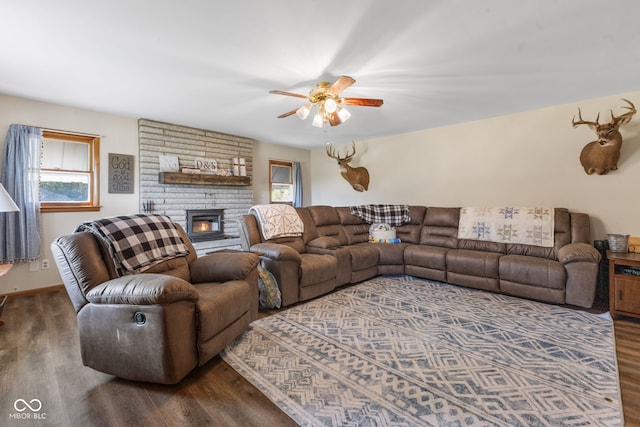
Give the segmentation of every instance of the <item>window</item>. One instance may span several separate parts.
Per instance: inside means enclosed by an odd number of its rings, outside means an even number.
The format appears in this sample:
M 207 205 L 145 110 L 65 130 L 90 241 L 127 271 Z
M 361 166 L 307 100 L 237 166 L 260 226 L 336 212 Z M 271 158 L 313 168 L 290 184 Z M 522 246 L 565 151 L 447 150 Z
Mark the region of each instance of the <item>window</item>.
M 294 190 L 293 192 L 292 163 L 290 162 L 286 162 L 270 160 L 269 162 L 270 178 L 270 203 L 284 203 L 293 204 Z
M 42 131 L 42 152 L 40 176 L 40 203 L 42 212 L 87 211 L 99 211 L 99 138 L 94 136 L 79 135 L 61 132 L 49 131 Z

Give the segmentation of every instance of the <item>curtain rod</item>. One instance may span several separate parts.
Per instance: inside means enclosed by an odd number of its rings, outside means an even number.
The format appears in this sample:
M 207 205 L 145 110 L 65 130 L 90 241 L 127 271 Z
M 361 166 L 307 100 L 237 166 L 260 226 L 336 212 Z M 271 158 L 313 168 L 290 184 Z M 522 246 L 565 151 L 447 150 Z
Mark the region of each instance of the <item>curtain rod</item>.
M 20 124 L 22 126 L 35 127 L 39 128 L 43 131 L 56 132 L 65 133 L 73 135 L 92 137 L 98 137 L 102 139 L 106 138 L 105 136 L 97 134 L 93 134 L 84 132 L 70 131 L 37 126 Z

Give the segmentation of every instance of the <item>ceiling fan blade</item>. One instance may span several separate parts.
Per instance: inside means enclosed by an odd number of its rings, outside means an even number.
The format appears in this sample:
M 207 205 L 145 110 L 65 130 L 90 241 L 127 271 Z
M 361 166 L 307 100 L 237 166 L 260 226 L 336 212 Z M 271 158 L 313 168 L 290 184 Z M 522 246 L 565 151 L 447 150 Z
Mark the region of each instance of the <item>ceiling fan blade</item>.
M 279 118 L 285 118 L 294 114 L 297 112 L 297 108 L 282 114 L 276 117 Z
M 354 79 L 348 76 L 342 76 L 335 81 L 327 91 L 327 92 L 336 96 L 340 94 L 344 90 L 356 82 Z
M 309 98 L 305 95 L 295 93 L 277 90 L 272 90 L 268 93 L 296 97 L 305 99 Z
M 346 105 L 359 106 L 363 106 L 378 107 L 384 104 L 382 99 L 355 98 L 342 98 L 341 100 L 342 104 Z
M 339 117 L 336 111 L 328 115 L 329 122 L 331 126 L 336 126 L 341 124 L 342 122 Z

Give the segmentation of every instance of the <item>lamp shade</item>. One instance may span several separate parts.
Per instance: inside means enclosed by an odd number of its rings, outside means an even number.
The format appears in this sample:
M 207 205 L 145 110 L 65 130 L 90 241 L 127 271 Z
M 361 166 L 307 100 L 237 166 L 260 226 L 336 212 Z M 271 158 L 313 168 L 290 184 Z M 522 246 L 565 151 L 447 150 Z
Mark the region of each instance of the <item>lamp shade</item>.
M 301 107 L 296 110 L 297 115 L 303 120 L 305 120 L 308 116 L 310 112 L 311 108 L 311 106 L 312 105 L 308 104 Z
M 7 192 L 2 184 L 0 184 L 0 212 L 13 212 L 20 210 L 11 197 Z
M 320 111 L 318 111 L 315 115 L 313 120 L 312 125 L 316 127 L 322 128 L 324 124 L 324 117 L 322 112 Z
M 351 116 L 351 115 L 346 109 L 342 108 L 340 108 L 337 113 L 339 118 L 340 118 L 341 122 L 344 122 L 348 120 Z
M 334 99 L 328 98 L 324 103 L 324 108 L 326 112 L 331 113 L 335 112 L 337 108 L 337 104 Z

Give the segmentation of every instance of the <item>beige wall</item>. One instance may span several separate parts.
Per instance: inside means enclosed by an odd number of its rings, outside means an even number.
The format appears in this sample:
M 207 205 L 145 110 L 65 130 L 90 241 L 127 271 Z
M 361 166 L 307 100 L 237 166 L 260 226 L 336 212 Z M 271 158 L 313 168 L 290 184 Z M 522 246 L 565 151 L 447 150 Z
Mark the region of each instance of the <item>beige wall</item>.
M 310 150 L 296 148 L 261 142 L 254 144 L 254 174 L 253 180 L 254 200 L 254 204 L 269 204 L 269 178 L 268 161 L 273 160 L 286 161 L 291 162 L 296 161 L 300 162 L 303 178 L 303 203 L 305 206 L 310 204 L 311 200 L 311 173 Z
M 311 152 L 313 204 L 349 205 L 364 203 L 402 203 L 438 206 L 495 206 L 499 205 L 567 207 L 571 210 L 589 213 L 592 217 L 592 239 L 606 238 L 606 233 L 626 233 L 640 237 L 640 204 L 638 184 L 640 180 L 640 114 L 621 130 L 624 143 L 618 170 L 603 176 L 585 174 L 579 162 L 579 154 L 585 144 L 595 139 L 595 133 L 586 126 L 572 127 L 570 122 L 580 106 L 585 120 L 593 120 L 600 111 L 602 123 L 608 121 L 610 107 L 617 114 L 623 113 L 621 97 L 627 98 L 640 107 L 640 91 L 479 121 L 359 142 L 355 165 L 366 166 L 371 176 L 369 192 L 355 192 L 338 173 L 336 162 L 326 156 L 323 148 Z M 334 143 L 344 153 L 347 146 Z
M 102 162 L 102 171 L 100 179 L 100 199 L 102 207 L 101 212 L 69 213 L 46 213 L 41 215 L 42 259 L 50 260 L 50 268 L 46 270 L 39 270 L 40 262 L 15 264 L 6 276 L 0 278 L 0 294 L 39 288 L 61 284 L 61 280 L 49 249 L 50 243 L 58 236 L 73 231 L 77 224 L 94 217 L 134 213 L 138 211 L 138 185 L 136 181 L 135 194 L 108 194 L 107 189 L 107 169 L 106 161 L 109 153 L 134 154 L 137 168 L 138 151 L 137 119 L 121 117 L 79 109 L 65 107 L 18 98 L 0 95 L 0 152 L 4 151 L 5 136 L 9 127 L 12 123 L 69 131 L 97 134 L 101 136 L 100 147 L 100 158 Z M 39 271 L 29 271 L 36 266 Z
M 16 264 L 6 276 L 0 277 L 0 295 L 62 284 L 49 248 L 51 242 L 60 235 L 72 232 L 77 225 L 86 220 L 107 216 L 130 214 L 138 212 L 139 184 L 136 176 L 135 193 L 130 195 L 118 194 L 108 194 L 107 189 L 107 168 L 105 163 L 109 153 L 117 153 L 134 155 L 137 169 L 139 160 L 138 151 L 138 118 L 129 118 L 2 95 L 0 95 L 0 154 L 4 151 L 5 135 L 11 123 L 102 135 L 100 154 L 102 163 L 100 200 L 103 207 L 100 212 L 72 213 L 47 213 L 41 215 L 42 258 L 52 261 L 49 270 L 39 270 L 40 262 Z M 268 202 L 268 181 L 267 168 L 269 159 L 301 161 L 305 181 L 309 183 L 310 175 L 309 151 L 284 147 L 272 144 L 256 143 L 254 150 L 254 199 Z M 308 204 L 311 192 L 307 189 L 305 198 Z M 29 271 L 37 267 L 38 271 Z

